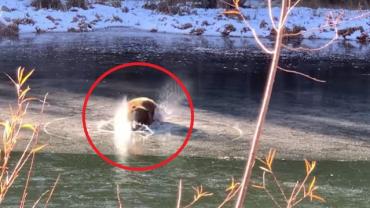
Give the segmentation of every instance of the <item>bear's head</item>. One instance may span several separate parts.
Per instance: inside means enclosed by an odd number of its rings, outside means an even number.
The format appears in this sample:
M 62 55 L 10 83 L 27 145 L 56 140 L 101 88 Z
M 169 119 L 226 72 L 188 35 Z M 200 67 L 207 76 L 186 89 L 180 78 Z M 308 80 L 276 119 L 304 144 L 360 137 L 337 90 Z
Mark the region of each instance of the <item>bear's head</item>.
M 132 123 L 132 129 L 135 130 L 139 129 L 142 125 L 147 125 L 147 126 L 151 125 L 154 121 L 154 114 L 157 107 L 157 104 L 152 100 L 148 98 L 144 97 L 140 97 L 132 99 L 128 103 L 128 118 Z
M 144 124 L 145 125 L 149 125 L 153 122 L 151 114 L 148 109 L 144 108 L 146 107 L 138 106 L 133 109 L 131 113 L 132 121 L 133 121 L 132 126 L 133 130 L 137 130 L 139 128 Z

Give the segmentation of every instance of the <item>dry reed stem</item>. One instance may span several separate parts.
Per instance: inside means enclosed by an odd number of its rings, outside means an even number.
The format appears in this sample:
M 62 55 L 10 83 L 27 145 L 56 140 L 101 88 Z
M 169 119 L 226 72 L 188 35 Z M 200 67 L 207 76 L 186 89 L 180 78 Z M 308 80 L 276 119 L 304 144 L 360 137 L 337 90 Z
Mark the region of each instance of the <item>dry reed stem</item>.
M 32 207 L 32 208 L 36 208 L 36 207 L 44 196 L 51 191 L 49 190 L 46 191 L 39 196 L 39 197 L 34 203 Z
M 193 189 L 195 192 L 195 194 L 193 198 L 193 201 L 191 202 L 187 205 L 182 208 L 189 208 L 191 207 L 202 199 L 206 197 L 214 195 L 212 194 L 214 193 L 210 193 L 203 190 L 203 186 L 201 185 L 197 187 L 193 187 Z
M 233 177 L 231 183 L 229 186 L 229 187 L 225 190 L 229 192 L 224 200 L 218 207 L 218 208 L 222 208 L 224 206 L 234 198 L 237 194 L 240 188 L 240 183 L 235 183 L 235 181 Z
M 47 208 L 50 200 L 53 194 L 60 179 L 60 175 L 59 174 L 55 182 L 52 187 L 51 191 L 50 191 L 47 199 L 45 203 L 44 208 Z
M 278 65 L 278 69 L 284 72 L 290 73 L 302 76 L 308 79 L 315 81 L 315 82 L 326 83 L 326 81 L 324 80 L 319 79 L 308 75 L 307 74 L 292 70 L 290 70 L 283 68 L 279 66 Z
M 26 182 L 23 193 L 21 200 L 20 208 L 23 208 L 25 206 L 26 198 L 28 194 L 27 192 L 31 176 L 34 164 L 35 154 L 34 152 L 32 155 L 32 156 L 30 165 L 27 176 Z
M 177 199 L 176 208 L 181 208 L 182 191 L 182 180 L 180 179 L 178 187 L 178 194 Z
M 9 109 L 10 113 L 10 117 L 7 121 L 0 122 L 0 127 L 3 127 L 2 144 L 2 148 L 0 151 L 0 166 L 1 170 L 0 175 L 0 204 L 2 203 L 13 184 L 20 174 L 20 172 L 24 167 L 26 163 L 30 161 L 30 166 L 26 176 L 26 180 L 19 207 L 24 207 L 27 200 L 29 184 L 31 180 L 32 172 L 34 166 L 35 154 L 44 148 L 47 145 L 38 145 L 38 140 L 41 124 L 24 123 L 24 119 L 27 113 L 30 102 L 35 101 L 39 101 L 42 103 L 41 114 L 43 113 L 46 101 L 47 93 L 45 96 L 43 101 L 32 97 L 27 97 L 31 89 L 26 83 L 33 73 L 34 69 L 27 73 L 26 73 L 24 68 L 20 67 L 17 70 L 17 75 L 16 80 L 6 74 L 6 75 L 11 81 L 15 87 L 17 96 L 17 100 L 15 108 L 10 105 Z M 11 167 L 10 160 L 16 144 L 20 138 L 20 132 L 25 129 L 31 130 L 32 134 L 23 150 L 21 156 L 16 161 L 15 165 Z M 55 184 L 52 191 L 49 196 L 47 203 L 48 202 L 55 188 L 56 184 Z M 34 206 L 36 206 L 43 195 L 35 202 Z M 59 175 L 58 178 L 56 182 L 59 180 Z
M 287 196 L 281 184 L 278 180 L 273 170 L 272 166 L 275 156 L 275 150 L 271 149 L 267 155 L 264 160 L 258 159 L 264 166 L 258 166 L 263 171 L 262 178 L 262 185 L 253 185 L 253 187 L 264 190 L 269 197 L 273 202 L 276 207 L 282 207 L 291 208 L 295 207 L 299 204 L 305 199 L 309 197 L 311 201 L 315 200 L 325 202 L 323 198 L 316 194 L 315 192 L 318 188 L 316 185 L 316 177 L 314 176 L 312 177 L 312 174 L 316 167 L 316 161 L 308 162 L 310 161 L 305 160 L 306 174 L 302 181 L 297 181 L 290 194 L 289 200 L 286 196 Z M 270 191 L 267 187 L 266 176 L 267 174 L 272 177 L 273 182 L 280 192 L 282 196 L 282 199 L 285 203 L 285 205 L 279 204 L 277 199 L 272 195 Z M 308 185 L 309 178 L 312 178 L 311 182 Z
M 118 204 L 118 208 L 123 208 L 123 204 L 120 196 L 120 189 L 118 184 L 117 183 L 116 189 Z

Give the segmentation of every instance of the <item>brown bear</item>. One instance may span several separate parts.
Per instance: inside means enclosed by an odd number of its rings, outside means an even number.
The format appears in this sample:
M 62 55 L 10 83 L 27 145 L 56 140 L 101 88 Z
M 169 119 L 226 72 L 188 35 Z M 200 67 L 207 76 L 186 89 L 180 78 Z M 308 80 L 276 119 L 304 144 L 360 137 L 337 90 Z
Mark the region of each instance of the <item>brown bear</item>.
M 135 98 L 128 101 L 128 120 L 132 122 L 132 128 L 133 130 L 137 130 L 139 128 L 143 125 L 147 125 L 147 126 L 151 125 L 154 121 L 154 117 L 157 106 L 156 102 L 149 98 L 145 97 L 137 97 L 139 98 Z

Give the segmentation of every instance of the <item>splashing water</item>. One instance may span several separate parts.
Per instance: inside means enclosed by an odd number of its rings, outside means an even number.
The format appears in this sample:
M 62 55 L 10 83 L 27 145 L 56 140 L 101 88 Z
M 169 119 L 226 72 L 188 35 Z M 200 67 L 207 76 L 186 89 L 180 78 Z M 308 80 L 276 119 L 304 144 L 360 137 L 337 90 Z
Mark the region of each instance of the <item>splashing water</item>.
M 139 130 L 132 131 L 132 121 L 129 120 L 127 116 L 129 112 L 127 96 L 120 103 L 117 108 L 115 114 L 113 122 L 113 140 L 116 152 L 117 155 L 123 157 L 122 160 L 131 153 L 134 152 L 140 152 L 140 146 L 137 140 L 144 141 L 154 134 L 154 131 L 148 126 L 142 125 Z
M 158 114 L 162 120 L 166 120 L 165 119 L 175 115 L 177 113 L 175 112 L 179 112 L 182 110 L 181 105 L 181 103 L 185 102 L 183 101 L 186 100 L 182 91 L 179 87 L 179 86 L 173 83 L 168 83 L 162 88 L 158 103 L 160 110 Z
M 164 125 L 159 124 L 168 119 L 175 114 L 180 111 L 179 109 L 182 101 L 184 100 L 181 90 L 177 87 L 173 85 L 167 84 L 161 91 L 159 100 L 158 107 L 155 112 L 154 118 L 155 122 L 151 126 L 151 127 L 144 125 L 138 130 L 132 131 L 132 123 L 126 115 L 129 113 L 127 96 L 122 100 L 117 107 L 113 121 L 113 140 L 117 156 L 121 156 L 124 158 L 133 152 L 140 152 L 140 144 L 138 144 L 138 140 L 144 142 L 151 136 L 156 133 L 167 133 L 171 130 Z
M 121 156 L 126 156 L 128 155 L 128 151 L 130 147 L 132 144 L 131 135 L 132 137 L 131 123 L 126 115 L 128 115 L 128 102 L 126 96 L 117 108 L 114 119 L 114 134 L 113 139 L 116 150 L 116 153 Z

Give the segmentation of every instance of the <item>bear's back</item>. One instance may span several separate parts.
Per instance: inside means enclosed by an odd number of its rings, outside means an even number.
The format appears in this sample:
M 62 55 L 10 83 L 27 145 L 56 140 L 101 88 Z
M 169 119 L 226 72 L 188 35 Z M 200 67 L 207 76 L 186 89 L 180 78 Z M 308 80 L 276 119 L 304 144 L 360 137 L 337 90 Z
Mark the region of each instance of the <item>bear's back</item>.
M 135 98 L 131 100 L 128 102 L 129 110 L 132 111 L 136 108 L 141 107 L 139 108 L 144 108 L 150 112 L 152 114 L 154 114 L 155 109 L 157 106 L 157 104 L 152 99 L 145 97 L 138 97 L 140 98 Z

